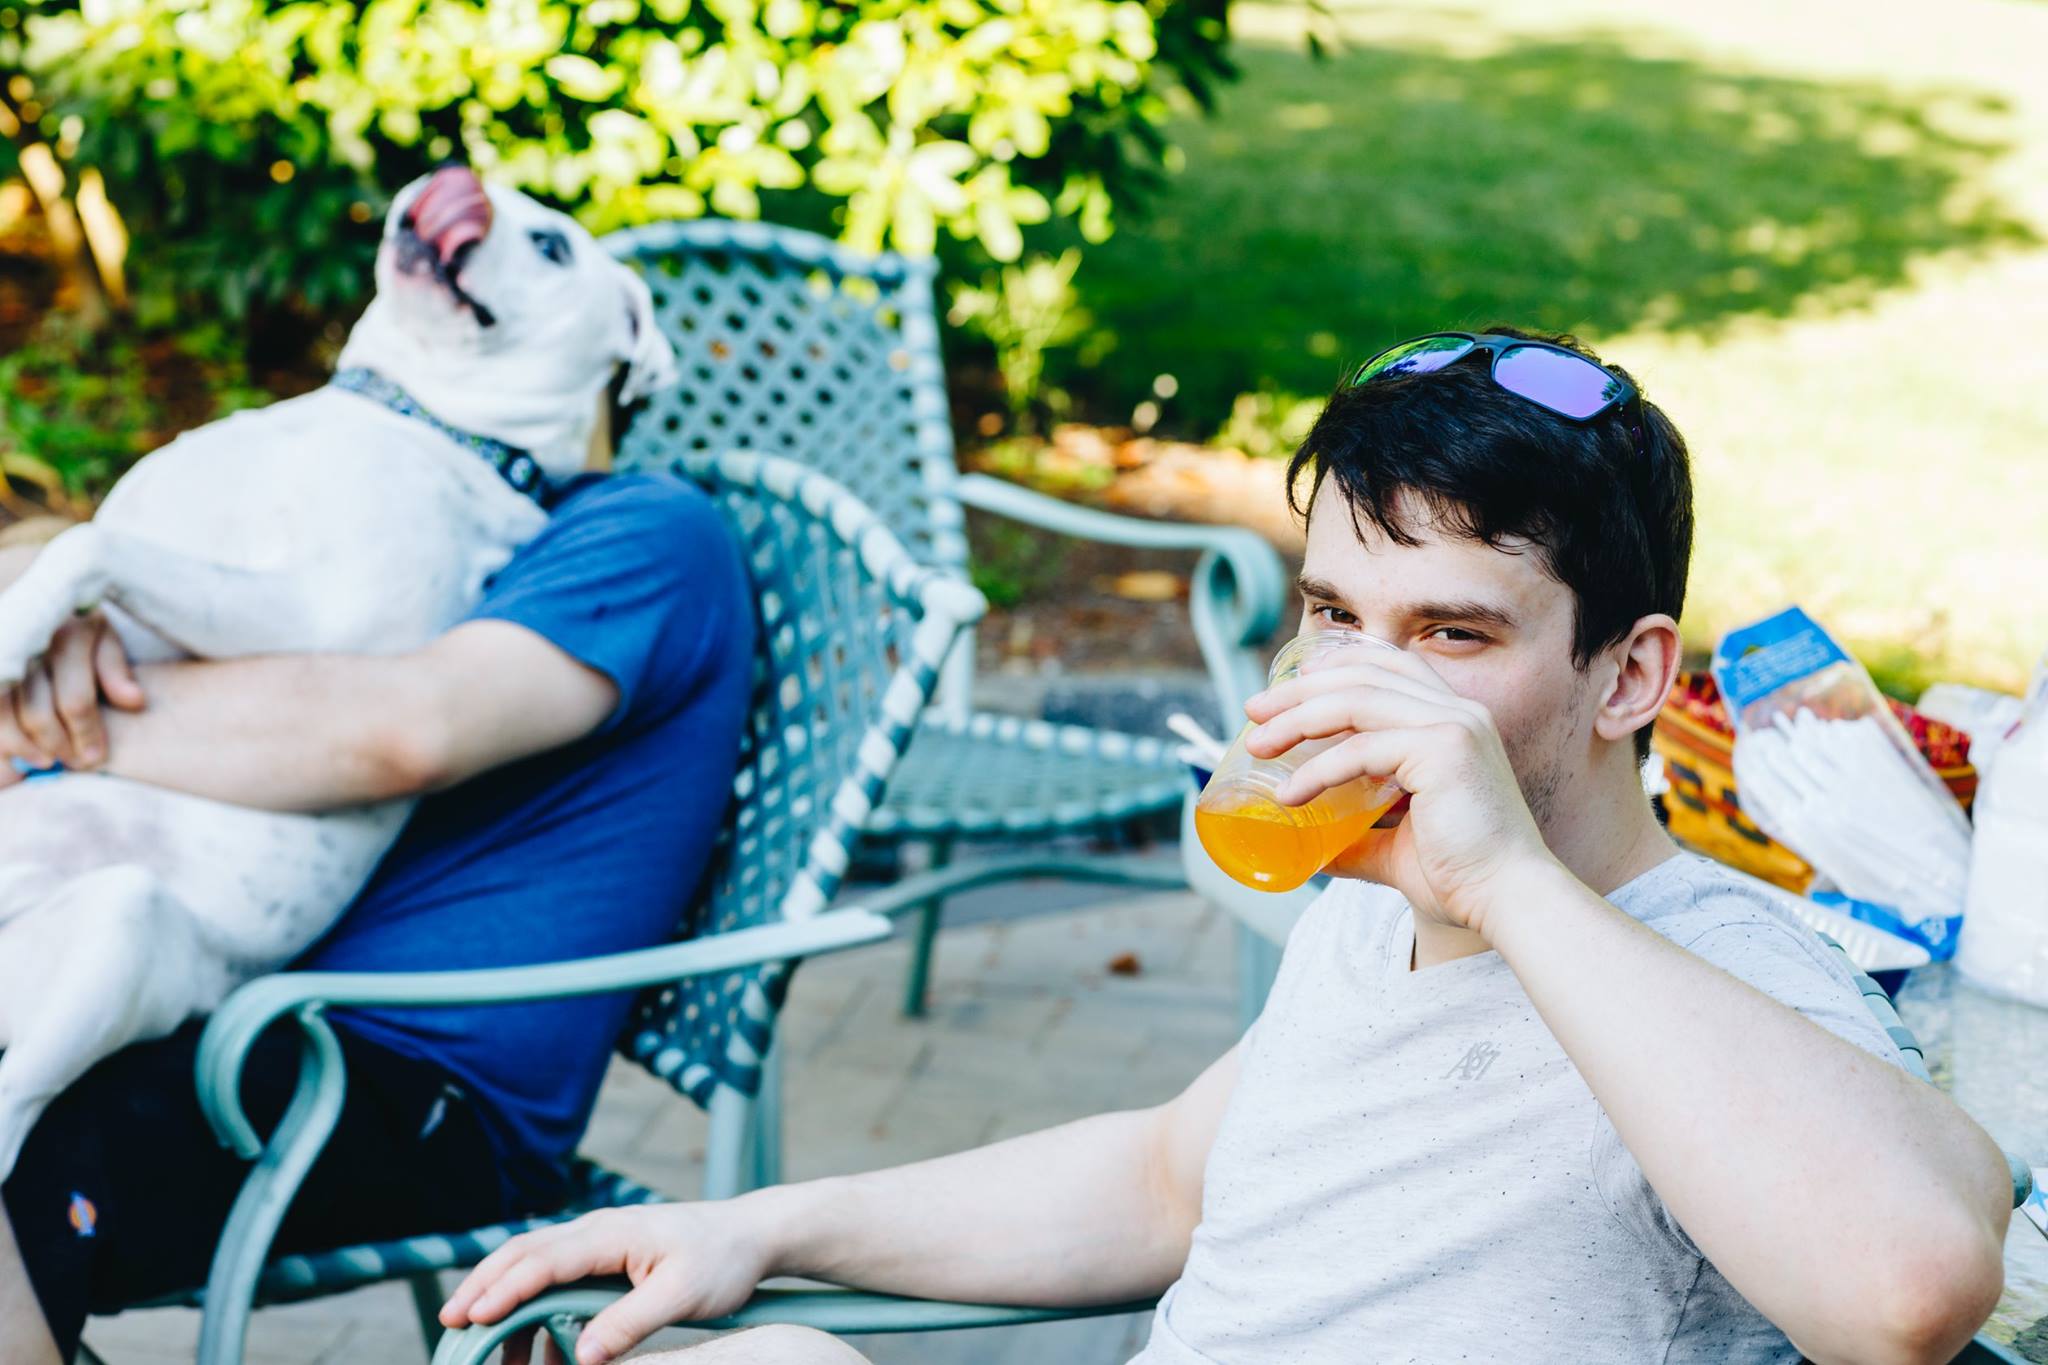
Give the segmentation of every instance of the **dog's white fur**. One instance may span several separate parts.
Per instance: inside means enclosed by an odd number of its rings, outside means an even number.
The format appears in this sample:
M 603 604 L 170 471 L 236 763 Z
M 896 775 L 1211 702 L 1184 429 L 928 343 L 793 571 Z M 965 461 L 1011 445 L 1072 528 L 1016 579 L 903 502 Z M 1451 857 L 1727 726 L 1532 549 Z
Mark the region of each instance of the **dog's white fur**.
M 351 392 L 329 388 L 190 432 L 140 462 L 111 492 L 94 521 L 56 537 L 0 600 L 0 685 L 16 682 L 74 611 L 104 603 L 134 655 L 144 660 L 315 651 L 386 653 L 419 647 L 462 617 L 494 570 L 545 523 L 545 515 L 476 454 L 425 424 Z M 366 880 L 411 808 L 405 800 L 320 816 L 261 812 L 98 774 L 62 774 L 0 790 L 0 1176 L 8 1172 L 41 1109 L 99 1058 L 213 1008 L 240 982 L 283 965 L 322 934 Z M 374 368 L 447 424 L 527 449 L 555 477 L 584 468 L 603 394 L 623 364 L 627 400 L 674 379 L 674 356 L 655 322 L 647 288 L 571 220 L 511 191 L 490 188 L 491 227 L 454 272 L 462 294 L 494 315 L 489 327 L 442 280 L 405 270 L 399 226 L 424 177 L 394 202 L 377 268 L 378 294 L 346 344 L 341 365 Z M 547 261 L 533 235 L 559 232 L 573 252 L 567 265 Z

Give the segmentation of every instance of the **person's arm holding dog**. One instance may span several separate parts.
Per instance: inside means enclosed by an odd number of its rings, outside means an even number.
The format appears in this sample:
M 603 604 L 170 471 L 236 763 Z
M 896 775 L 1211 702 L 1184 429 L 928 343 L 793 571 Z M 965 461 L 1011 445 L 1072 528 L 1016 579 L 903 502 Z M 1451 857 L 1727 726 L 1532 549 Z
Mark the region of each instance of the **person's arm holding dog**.
M 57 762 L 74 769 L 97 769 L 211 798 L 276 810 L 320 810 L 436 791 L 498 766 L 559 747 L 592 731 L 612 712 L 618 693 L 612 681 L 521 626 L 490 620 L 466 622 L 419 650 L 391 656 L 299 655 L 130 667 L 118 640 L 99 618 L 84 618 L 65 629 L 39 668 L 0 705 L 0 758 L 20 758 L 33 768 Z M 0 787 L 21 779 L 7 764 Z
M 489 769 L 559 747 L 591 732 L 615 709 L 619 692 L 613 681 L 522 626 L 492 619 L 466 622 L 418 650 L 388 656 L 300 655 L 133 666 L 106 617 L 94 612 L 67 624 L 21 686 L 0 693 L 0 789 L 23 779 L 12 763 L 102 771 L 210 798 L 269 809 L 317 811 L 441 790 Z M 0 591 L 28 568 L 43 536 L 0 548 Z
M 1399 888 L 1417 913 L 1418 942 L 1477 936 L 1446 954 L 1499 951 L 1683 1229 L 1724 1277 L 1816 1361 L 1948 1361 L 1998 1301 L 2010 1188 L 2003 1158 L 1984 1132 L 1947 1098 L 1621 912 L 1572 873 L 1539 833 L 1486 706 L 1455 694 L 1421 658 L 1400 654 L 1306 675 L 1251 699 L 1253 753 L 1276 756 L 1307 737 L 1351 736 L 1304 765 L 1281 799 L 1299 801 L 1363 775 L 1391 775 L 1413 798 L 1405 821 L 1348 851 L 1338 871 Z M 1596 723 L 1606 739 L 1630 735 L 1652 719 L 1676 670 L 1677 630 L 1668 618 L 1651 617 L 1614 653 L 1615 677 Z M 1644 830 L 1636 861 L 1668 856 L 1668 841 L 1653 826 Z

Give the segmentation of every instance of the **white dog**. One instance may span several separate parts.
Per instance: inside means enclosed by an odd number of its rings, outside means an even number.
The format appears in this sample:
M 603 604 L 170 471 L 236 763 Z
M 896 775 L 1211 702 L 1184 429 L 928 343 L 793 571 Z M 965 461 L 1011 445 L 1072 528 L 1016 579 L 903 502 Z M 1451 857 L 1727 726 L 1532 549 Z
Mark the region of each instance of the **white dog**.
M 396 652 L 420 646 L 453 624 L 476 601 L 482 585 L 547 519 L 531 493 L 542 476 L 567 476 L 584 468 L 602 401 L 623 368 L 622 402 L 674 381 L 674 356 L 656 324 L 647 287 L 570 219 L 451 165 L 407 187 L 393 205 L 376 265 L 377 295 L 345 346 L 335 383 L 312 394 L 187 433 L 141 462 L 112 490 L 94 521 L 57 536 L 0 600 L 0 686 L 15 684 L 73 612 L 104 603 L 133 656 L 142 660 L 307 651 Z M 64 773 L 0 790 L 0 1176 L 7 1174 L 41 1109 L 99 1058 L 213 1008 L 239 983 L 287 963 L 329 927 L 366 880 L 410 810 L 405 801 L 320 816 L 264 813 L 106 776 Z

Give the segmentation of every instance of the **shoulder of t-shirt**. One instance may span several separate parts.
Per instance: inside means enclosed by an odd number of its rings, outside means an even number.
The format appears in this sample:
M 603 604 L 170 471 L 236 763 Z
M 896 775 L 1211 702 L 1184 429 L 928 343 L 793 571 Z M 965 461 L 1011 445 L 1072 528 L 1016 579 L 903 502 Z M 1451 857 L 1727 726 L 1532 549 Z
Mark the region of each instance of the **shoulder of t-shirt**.
M 1698 854 L 1681 852 L 1646 875 L 1631 896 L 1624 887 L 1625 908 L 1643 922 L 1680 945 L 1690 947 L 1694 941 L 1721 927 L 1744 926 L 1779 931 L 1786 942 L 1819 964 L 1828 962 L 1831 950 L 1781 903 L 1776 889 Z
M 1307 942 L 1341 920 L 1376 926 L 1397 919 L 1408 907 L 1405 898 L 1393 888 L 1353 878 L 1332 878 L 1301 914 L 1289 936 L 1288 947 L 1294 949 L 1298 941 Z
M 619 552 L 618 562 L 654 574 L 689 576 L 700 573 L 707 562 L 733 557 L 732 529 L 707 493 L 679 477 L 658 473 L 624 473 L 595 478 L 574 488 L 556 504 L 542 538 L 560 547 Z
M 590 477 L 573 484 L 552 509 L 552 524 L 559 526 L 601 518 L 621 532 L 642 528 L 671 529 L 681 525 L 723 524 L 723 519 L 707 493 L 686 480 L 671 474 L 632 472 Z
M 1333 957 L 1359 959 L 1359 944 L 1367 945 L 1361 967 L 1384 949 L 1392 921 L 1407 907 L 1404 897 L 1388 888 L 1354 879 L 1332 878 L 1303 909 L 1288 933 L 1281 961 L 1266 1006 L 1242 1042 L 1250 1043 L 1269 1014 L 1290 1008 L 1289 1002 L 1308 1001 L 1307 1007 L 1314 1008 L 1315 977 Z
M 1777 890 L 1699 855 L 1686 853 L 1650 874 L 1662 879 L 1642 905 L 1628 907 L 1651 928 L 1685 948 L 1867 1050 L 1897 1062 L 1897 1048 L 1863 1001 L 1861 990 L 1847 961 L 1781 904 Z

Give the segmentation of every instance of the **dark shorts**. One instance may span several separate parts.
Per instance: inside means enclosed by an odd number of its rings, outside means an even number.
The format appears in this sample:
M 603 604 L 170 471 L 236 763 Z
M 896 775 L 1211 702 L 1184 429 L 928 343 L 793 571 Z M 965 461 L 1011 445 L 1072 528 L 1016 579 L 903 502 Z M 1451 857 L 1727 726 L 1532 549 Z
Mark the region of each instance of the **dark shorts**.
M 1 1193 L 31 1283 L 63 1360 L 72 1359 L 88 1313 L 105 1313 L 204 1283 L 221 1229 L 250 1167 L 219 1146 L 198 1105 L 193 1072 L 200 1028 L 195 1022 L 167 1039 L 136 1045 L 101 1063 L 60 1097 L 38 1121 Z M 272 1250 L 276 1253 L 319 1250 L 431 1232 L 470 1229 L 510 1217 L 495 1155 L 468 1097 L 437 1066 L 390 1052 L 337 1030 L 349 1068 L 346 1101 L 337 1128 L 288 1211 Z M 299 1069 L 298 1028 L 282 1024 L 256 1042 L 244 1071 L 244 1104 L 259 1133 L 269 1133 L 291 1097 Z

